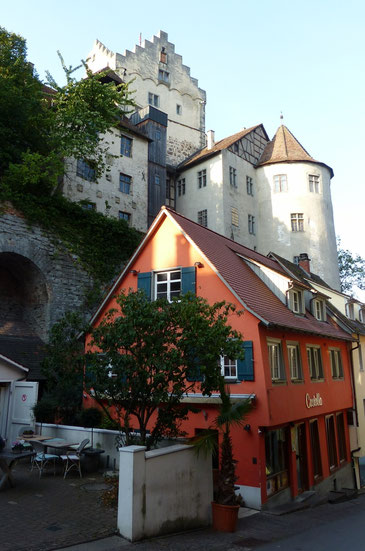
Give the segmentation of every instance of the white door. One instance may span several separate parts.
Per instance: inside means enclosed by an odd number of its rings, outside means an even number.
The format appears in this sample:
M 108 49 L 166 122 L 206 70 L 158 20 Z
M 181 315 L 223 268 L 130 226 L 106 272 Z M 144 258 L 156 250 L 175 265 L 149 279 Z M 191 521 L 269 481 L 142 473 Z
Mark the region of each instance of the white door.
M 32 428 L 34 425 L 34 418 L 32 410 L 38 398 L 38 382 L 18 381 L 13 381 L 11 389 L 10 412 L 10 420 L 8 432 L 8 440 L 7 445 L 11 445 L 11 443 L 17 439 L 20 427 L 27 426 Z
M 0 435 L 2 438 L 6 438 L 6 431 L 8 423 L 9 409 L 10 385 L 10 383 L 2 383 L 0 386 Z

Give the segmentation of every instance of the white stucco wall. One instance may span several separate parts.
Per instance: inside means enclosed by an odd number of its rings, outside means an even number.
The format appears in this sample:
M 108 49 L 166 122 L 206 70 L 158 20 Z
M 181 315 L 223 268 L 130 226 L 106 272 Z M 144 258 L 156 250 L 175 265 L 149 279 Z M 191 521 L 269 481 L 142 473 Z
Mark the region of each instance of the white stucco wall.
M 272 251 L 292 261 L 293 257 L 306 252 L 311 259 L 312 271 L 320 276 L 335 289 L 339 289 L 339 276 L 335 232 L 330 187 L 330 172 L 326 167 L 312 163 L 279 163 L 257 168 L 259 223 L 260 230 L 258 242 L 258 251 L 264 254 Z M 304 213 L 304 232 L 291 232 L 291 213 Z M 278 174 L 287 174 L 288 192 L 274 192 L 273 177 Z M 320 179 L 319 193 L 310 193 L 308 178 L 310 174 L 318 175 Z
M 142 446 L 130 446 L 120 449 L 120 468 L 118 510 L 118 529 L 123 536 L 132 541 L 144 538 L 209 525 L 211 517 L 211 503 L 213 496 L 212 462 L 210 456 L 204 457 L 201 453 L 198 457 L 191 446 L 183 445 L 176 445 L 166 448 L 146 452 L 146 448 Z
M 148 141 L 137 135 L 120 129 L 116 129 L 106 135 L 105 140 L 108 144 L 109 152 L 107 159 L 109 170 L 96 182 L 91 182 L 76 175 L 77 160 L 68 158 L 66 165 L 66 173 L 64 179 L 64 195 L 73 201 L 77 202 L 82 200 L 96 204 L 96 210 L 118 219 L 119 211 L 131 213 L 131 226 L 143 232 L 147 232 L 148 166 Z M 121 134 L 133 140 L 131 157 L 121 156 L 120 152 Z M 132 182 L 129 194 L 121 193 L 119 186 L 119 180 L 120 172 L 132 177 Z

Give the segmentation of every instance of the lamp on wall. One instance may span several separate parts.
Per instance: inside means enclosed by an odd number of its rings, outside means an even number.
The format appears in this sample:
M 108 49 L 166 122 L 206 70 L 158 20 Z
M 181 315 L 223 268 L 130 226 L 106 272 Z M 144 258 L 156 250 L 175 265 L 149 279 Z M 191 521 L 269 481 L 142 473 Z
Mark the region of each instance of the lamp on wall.
M 134 276 L 138 275 L 139 271 L 139 270 L 132 269 L 131 271 L 130 269 L 130 273 L 134 275 Z
M 194 263 L 194 266 L 197 268 L 202 268 L 205 266 L 200 262 L 198 261 Z
M 246 424 L 244 427 L 244 430 L 248 432 L 251 431 L 251 426 L 250 424 Z

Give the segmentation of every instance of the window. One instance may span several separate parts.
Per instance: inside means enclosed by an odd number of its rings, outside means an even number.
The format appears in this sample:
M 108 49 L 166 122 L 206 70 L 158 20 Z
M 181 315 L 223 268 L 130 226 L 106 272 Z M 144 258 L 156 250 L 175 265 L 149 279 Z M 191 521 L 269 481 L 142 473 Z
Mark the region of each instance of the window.
M 249 234 L 254 235 L 255 235 L 255 218 L 254 216 L 249 214 L 248 217 L 248 230 Z
M 120 174 L 120 190 L 121 192 L 129 195 L 130 194 L 131 182 L 131 176 L 121 173 Z
M 198 212 L 198 224 L 203 225 L 201 226 L 207 227 L 207 209 L 199 211 Z
M 154 182 L 155 180 L 155 185 L 160 185 L 160 176 L 156 174 L 155 173 Z
M 168 83 L 169 81 L 170 76 L 169 72 L 165 71 L 166 70 L 159 69 L 158 74 L 158 79 L 161 81 Z
M 84 210 L 96 210 L 96 204 L 92 202 L 83 201 L 79 203 Z
M 338 463 L 337 456 L 336 442 L 335 433 L 334 416 L 332 415 L 327 417 L 326 418 L 326 426 L 327 444 L 328 448 L 329 466 L 331 470 L 337 467 Z
M 181 270 L 175 270 L 169 271 L 156 273 L 155 282 L 155 295 L 156 299 L 164 298 L 170 302 L 171 302 L 173 297 L 178 297 L 181 292 Z
M 321 453 L 319 435 L 318 424 L 318 420 L 313 420 L 310 424 L 310 430 L 311 452 L 312 458 L 314 479 L 316 480 L 322 476 L 322 468 Z
M 220 358 L 221 370 L 222 375 L 225 379 L 236 380 L 237 380 L 237 360 L 233 360 L 229 358 L 226 356 L 221 356 Z
M 132 139 L 122 135 L 121 138 L 121 155 L 125 156 L 126 157 L 132 157 Z
M 230 166 L 229 169 L 230 185 L 235 188 L 237 187 L 237 172 L 235 168 Z
M 182 106 L 180 104 L 176 104 L 176 114 L 178 115 L 182 115 Z
M 248 176 L 246 176 L 246 184 L 247 194 L 253 196 L 253 181 L 252 177 Z
M 325 321 L 325 305 L 323 300 L 319 299 L 314 299 L 313 302 L 313 313 L 315 318 L 320 321 Z
M 206 169 L 204 169 L 198 172 L 198 186 L 199 188 L 206 187 L 206 178 L 207 180 L 206 173 Z
M 166 47 L 162 47 L 161 51 L 160 52 L 160 62 L 166 64 L 167 64 L 167 54 L 165 48 Z
M 319 193 L 319 175 L 309 175 L 309 191 L 313 193 Z
M 93 166 L 92 162 L 91 162 L 84 160 L 77 160 L 77 162 L 76 175 L 86 180 L 90 181 L 94 181 L 96 180 L 96 176 L 95 169 Z
M 131 219 L 131 214 L 127 212 L 121 211 L 119 211 L 119 219 L 122 219 L 130 223 Z
M 287 175 L 285 174 L 274 175 L 274 192 L 284 192 L 288 191 L 287 179 Z
M 307 346 L 307 356 L 310 375 L 311 380 L 318 380 L 324 378 L 323 371 L 321 352 L 320 347 L 312 346 Z
M 265 435 L 266 474 L 267 478 L 267 497 L 285 488 L 289 485 L 289 481 L 287 461 L 288 453 L 288 437 L 287 432 L 284 428 L 274 430 L 269 430 Z
M 291 310 L 295 313 L 300 314 L 304 313 L 303 308 L 303 292 L 297 289 L 290 289 L 289 294 L 289 306 Z
M 291 380 L 303 380 L 299 346 L 296 342 L 292 344 L 287 344 L 288 356 Z
M 329 349 L 330 359 L 332 378 L 335 379 L 339 379 L 343 378 L 343 369 L 342 362 L 341 353 L 339 349 Z
M 355 319 L 354 310 L 354 304 L 352 303 L 347 303 L 345 307 L 346 309 L 346 314 L 349 319 Z
M 178 196 L 185 195 L 185 188 L 186 190 L 185 183 L 185 178 L 178 180 L 177 184 L 177 188 Z
M 347 456 L 346 449 L 345 427 L 344 426 L 344 416 L 342 412 L 341 413 L 337 413 L 336 418 L 337 429 L 337 433 L 338 449 L 340 462 L 346 461 Z
M 359 313 L 359 320 L 361 323 L 365 323 L 365 310 L 364 308 L 360 308 Z
M 233 226 L 239 227 L 239 217 L 238 210 L 236 207 L 232 207 L 231 210 L 231 222 Z
M 160 103 L 160 99 L 159 96 L 150 92 L 148 94 L 148 104 L 157 107 L 159 107 Z
M 268 341 L 267 344 L 268 348 L 269 362 L 271 373 L 272 381 L 285 381 L 285 371 L 282 354 L 281 342 Z
M 173 178 L 169 177 L 167 177 L 166 182 L 166 199 L 165 203 L 166 205 L 172 207 L 170 208 L 175 208 L 175 183 Z
M 304 214 L 302 213 L 292 213 L 291 216 L 291 230 L 294 232 L 299 232 L 304 231 Z

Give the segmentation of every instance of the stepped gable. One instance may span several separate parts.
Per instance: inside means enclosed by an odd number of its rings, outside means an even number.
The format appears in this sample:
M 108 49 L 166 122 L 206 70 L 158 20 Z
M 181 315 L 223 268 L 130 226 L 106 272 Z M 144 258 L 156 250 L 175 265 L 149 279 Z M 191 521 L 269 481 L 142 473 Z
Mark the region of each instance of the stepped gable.
M 209 149 L 206 147 L 202 149 L 196 153 L 179 165 L 179 169 L 185 168 L 196 163 L 213 156 L 219 153 L 223 150 L 227 148 L 262 125 L 263 124 L 258 124 L 247 129 L 244 129 L 239 132 L 234 134 L 219 141 L 215 143 L 213 147 Z
M 288 162 L 308 162 L 318 164 L 328 168 L 333 178 L 333 169 L 324 163 L 316 160 L 310 155 L 285 125 L 281 125 L 278 129 L 272 141 L 268 143 L 264 150 L 257 166 L 269 165 L 270 164 Z

